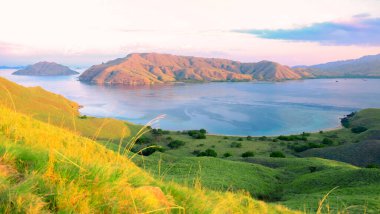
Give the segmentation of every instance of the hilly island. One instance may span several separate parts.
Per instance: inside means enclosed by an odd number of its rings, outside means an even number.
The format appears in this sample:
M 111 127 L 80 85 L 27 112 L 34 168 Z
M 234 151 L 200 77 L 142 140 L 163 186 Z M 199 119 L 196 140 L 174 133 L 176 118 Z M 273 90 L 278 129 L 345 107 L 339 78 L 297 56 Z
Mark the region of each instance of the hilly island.
M 31 65 L 16 71 L 12 74 L 17 75 L 38 76 L 62 76 L 73 75 L 80 74 L 77 72 L 72 70 L 68 67 L 63 65 L 58 64 L 54 62 L 38 62 L 38 63 Z
M 195 82 L 228 81 L 249 81 L 253 80 L 268 81 L 275 81 L 295 79 L 300 79 L 311 75 L 306 72 L 293 70 L 287 66 L 282 65 L 274 62 L 267 61 L 263 61 L 256 63 L 244 63 L 236 61 L 221 59 L 181 56 L 167 54 L 149 53 L 134 54 L 130 54 L 124 58 L 117 59 L 101 64 L 92 66 L 79 76 L 79 80 L 85 82 L 100 84 L 121 84 L 140 85 L 180 81 Z
M 246 63 L 224 59 L 195 57 L 191 56 L 180 56 L 168 54 L 152 53 L 132 53 L 125 57 L 116 59 L 102 64 L 92 66 L 79 76 L 79 80 L 83 82 L 99 84 L 105 84 L 144 85 L 177 82 L 202 82 L 225 81 L 276 81 L 293 80 L 313 78 L 325 78 L 342 77 L 346 78 L 357 77 L 364 77 L 373 78 L 380 77 L 379 63 L 380 61 L 380 55 L 366 56 L 359 59 L 333 62 L 322 64 L 307 66 L 297 66 L 291 67 L 270 61 L 262 61 L 255 63 Z

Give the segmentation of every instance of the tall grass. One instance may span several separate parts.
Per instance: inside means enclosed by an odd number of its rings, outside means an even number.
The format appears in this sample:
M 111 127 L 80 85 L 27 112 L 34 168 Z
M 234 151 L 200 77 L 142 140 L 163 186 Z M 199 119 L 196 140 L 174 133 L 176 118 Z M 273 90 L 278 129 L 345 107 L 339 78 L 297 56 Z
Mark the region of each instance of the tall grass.
M 268 205 L 263 202 L 255 201 L 247 193 L 225 193 L 205 190 L 200 187 L 194 188 L 187 188 L 171 182 L 165 182 L 154 179 L 141 169 L 134 165 L 129 159 L 134 155 L 127 155 L 128 150 L 138 137 L 131 139 L 130 143 L 118 153 L 109 150 L 90 139 L 79 136 L 75 132 L 63 129 L 35 120 L 28 116 L 16 112 L 9 108 L 0 106 L 0 137 L 1 141 L 0 150 L 0 164 L 12 169 L 9 174 L 0 174 L 0 212 L 5 213 L 15 213 L 19 212 L 30 213 L 58 212 L 79 213 L 218 213 L 293 213 L 284 207 L 275 205 Z M 140 130 L 139 135 L 143 134 L 146 130 Z

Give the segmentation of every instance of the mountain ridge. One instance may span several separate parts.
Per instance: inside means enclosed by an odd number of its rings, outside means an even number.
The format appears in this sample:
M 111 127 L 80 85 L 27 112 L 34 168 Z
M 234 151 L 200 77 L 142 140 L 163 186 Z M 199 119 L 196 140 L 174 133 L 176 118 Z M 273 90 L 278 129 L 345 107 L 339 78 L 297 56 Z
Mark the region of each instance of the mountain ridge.
M 92 66 L 83 73 L 79 78 L 80 81 L 98 84 L 116 84 L 139 85 L 163 83 L 169 82 L 184 81 L 209 82 L 214 81 L 249 81 L 253 80 L 266 81 L 280 81 L 290 79 L 300 79 L 305 77 L 305 73 L 296 71 L 287 66 L 282 65 L 278 63 L 269 61 L 262 61 L 255 63 L 244 63 L 227 59 L 213 58 L 206 58 L 190 56 L 180 56 L 168 54 L 148 53 L 132 53 L 123 58 L 120 58 L 97 65 Z

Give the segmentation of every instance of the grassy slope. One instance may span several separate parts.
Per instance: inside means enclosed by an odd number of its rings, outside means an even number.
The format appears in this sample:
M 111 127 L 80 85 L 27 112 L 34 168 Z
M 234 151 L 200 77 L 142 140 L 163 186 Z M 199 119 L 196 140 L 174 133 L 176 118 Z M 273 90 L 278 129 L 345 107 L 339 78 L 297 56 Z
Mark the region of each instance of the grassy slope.
M 78 131 L 81 135 L 93 138 L 96 137 L 99 139 L 118 139 L 122 136 L 128 137 L 135 132 L 138 127 L 127 122 L 109 118 L 94 118 L 90 117 L 85 119 L 80 119 L 79 110 L 79 105 L 76 103 L 67 99 L 60 95 L 54 94 L 39 87 L 33 87 L 27 88 L 14 83 L 0 77 L 0 103 L 17 111 L 31 116 L 36 119 L 54 124 L 74 131 Z
M 380 110 L 367 110 L 359 113 L 352 125 L 370 125 L 370 130 L 361 134 L 354 134 L 348 129 L 343 129 L 321 133 L 312 133 L 307 142 L 299 141 L 292 142 L 282 141 L 273 142 L 273 138 L 248 140 L 244 137 L 241 142 L 238 137 L 209 136 L 202 140 L 194 140 L 190 136 L 173 132 L 160 138 L 156 143 L 165 147 L 169 141 L 166 137 L 182 140 L 186 142 L 185 146 L 175 150 L 168 150 L 163 154 L 157 153 L 144 159 L 133 159 L 137 164 L 151 172 L 158 180 L 173 181 L 191 186 L 199 186 L 199 180 L 204 187 L 216 190 L 236 190 L 243 189 L 249 191 L 253 196 L 267 200 L 282 200 L 279 202 L 296 209 L 316 210 L 317 201 L 327 192 L 339 184 L 339 188 L 332 193 L 335 200 L 328 201 L 332 208 L 341 210 L 349 205 L 361 205 L 368 203 L 369 212 L 380 211 L 377 193 L 380 187 L 378 176 L 379 170 L 373 169 L 362 169 L 333 161 L 318 159 L 292 158 L 280 159 L 268 158 L 270 151 L 282 151 L 288 157 L 296 157 L 300 155 L 287 147 L 296 144 L 302 145 L 311 142 L 320 143 L 325 136 L 334 140 L 334 146 L 325 149 L 338 148 L 342 146 L 353 145 L 363 139 L 376 137 L 379 112 Z M 85 136 L 94 136 L 98 127 L 108 120 L 95 118 L 83 119 L 78 118 L 77 104 L 69 101 L 61 96 L 47 92 L 40 88 L 25 88 L 0 78 L 0 98 L 0 102 L 13 109 L 12 98 L 17 110 L 37 119 L 61 126 L 64 120 L 63 127 L 72 130 L 76 130 Z M 104 126 L 99 138 L 111 148 L 117 150 L 118 146 L 105 139 L 121 137 L 115 131 L 119 132 L 125 128 L 125 123 L 110 119 L 111 126 Z M 195 150 L 204 150 L 208 148 L 216 149 L 219 158 L 226 152 L 232 153 L 232 157 L 222 159 L 210 158 L 196 158 L 191 153 Z M 239 156 L 246 151 L 255 151 L 255 158 L 245 159 Z M 242 148 L 230 148 L 232 142 L 242 143 Z M 310 173 L 308 167 L 313 166 L 318 168 L 318 172 Z M 336 177 L 350 178 L 341 184 Z M 128 124 L 128 128 L 133 132 L 137 127 Z M 362 176 L 361 180 L 356 181 L 356 176 Z M 4 85 L 11 95 L 4 89 Z M 59 119 L 56 115 L 63 115 Z
M 287 209 L 281 206 L 269 205 L 255 200 L 244 194 L 225 193 L 203 190 L 198 184 L 193 188 L 184 187 L 171 182 L 164 182 L 155 180 L 142 170 L 134 165 L 128 157 L 119 155 L 88 139 L 81 137 L 74 133 L 33 119 L 28 116 L 15 112 L 7 108 L 0 107 L 0 157 L 0 182 L 0 211 L 5 212 L 72 212 L 77 213 L 122 212 L 129 213 L 159 210 L 163 213 L 169 210 L 181 212 L 198 213 L 291 213 Z
M 336 131 L 330 134 L 335 136 L 336 141 L 342 142 L 340 145 L 326 148 L 312 149 L 302 153 L 302 156 L 309 156 L 320 157 L 342 161 L 354 164 L 360 166 L 365 166 L 369 164 L 376 164 L 380 165 L 380 109 L 366 109 L 356 113 L 350 120 L 350 124 L 349 128 L 344 128 Z M 351 128 L 360 126 L 366 127 L 368 130 L 362 133 L 357 134 L 351 133 L 350 128 Z

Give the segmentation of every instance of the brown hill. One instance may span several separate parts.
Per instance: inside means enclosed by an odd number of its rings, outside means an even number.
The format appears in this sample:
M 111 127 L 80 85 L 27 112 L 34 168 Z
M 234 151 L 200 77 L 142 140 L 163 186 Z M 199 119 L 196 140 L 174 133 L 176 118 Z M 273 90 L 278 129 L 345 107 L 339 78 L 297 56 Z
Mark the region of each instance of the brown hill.
M 84 72 L 79 78 L 80 81 L 99 84 L 118 84 L 139 85 L 160 83 L 180 81 L 197 81 L 201 82 L 210 81 L 248 81 L 252 80 L 273 81 L 278 81 L 290 79 L 299 79 L 307 75 L 293 70 L 287 66 L 284 66 L 274 62 L 264 61 L 257 63 L 243 63 L 236 61 L 221 59 L 194 57 L 170 55 L 171 54 L 143 53 L 141 54 L 131 54 L 124 58 L 117 59 L 98 65 L 94 65 Z
M 79 74 L 79 73 L 70 69 L 69 67 L 58 64 L 54 62 L 38 62 L 38 63 L 31 65 L 30 65 L 23 69 L 21 69 L 13 73 L 15 75 L 21 75 L 40 76 L 53 76 L 72 75 Z

